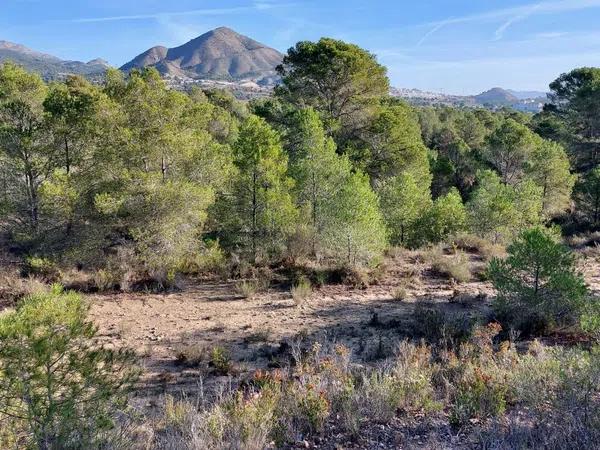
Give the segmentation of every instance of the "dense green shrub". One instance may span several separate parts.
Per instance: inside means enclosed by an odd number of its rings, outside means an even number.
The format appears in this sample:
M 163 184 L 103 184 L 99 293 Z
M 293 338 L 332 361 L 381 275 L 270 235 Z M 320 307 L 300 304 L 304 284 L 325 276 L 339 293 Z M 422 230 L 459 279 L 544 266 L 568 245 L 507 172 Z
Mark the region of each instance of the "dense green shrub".
M 508 257 L 504 260 L 496 258 L 490 262 L 488 272 L 490 278 L 498 292 L 498 296 L 494 306 L 498 319 L 507 326 L 529 333 L 543 332 L 554 328 L 577 325 L 586 302 L 588 293 L 583 277 L 577 272 L 575 256 L 568 248 L 557 242 L 551 232 L 539 227 L 522 232 L 508 248 Z
M 423 182 L 411 174 L 404 173 L 381 181 L 378 186 L 378 190 L 381 200 L 381 208 L 389 231 L 391 243 L 395 245 L 406 245 L 411 243 L 419 232 L 420 225 L 418 220 L 423 211 L 431 207 L 431 198 L 429 180 Z
M 4 314 L 0 319 L 0 416 L 12 426 L 19 437 L 19 446 L 23 447 L 46 449 L 93 448 L 100 444 L 101 433 L 113 427 L 113 414 L 124 407 L 128 392 L 138 372 L 132 367 L 133 355 L 130 351 L 114 351 L 103 348 L 95 342 L 96 328 L 86 320 L 87 306 L 78 294 L 64 292 L 56 285 L 49 293 L 38 293 L 24 299 L 15 312 Z
M 218 226 L 221 230 L 223 244 L 231 250 L 238 252 L 253 263 L 279 258 L 282 254 L 287 237 L 292 233 L 297 216 L 297 211 L 291 195 L 293 181 L 288 175 L 288 158 L 281 145 L 280 135 L 262 119 L 251 115 L 241 126 L 240 133 L 234 147 L 234 161 L 238 172 L 233 182 L 230 195 L 221 197 L 218 207 Z

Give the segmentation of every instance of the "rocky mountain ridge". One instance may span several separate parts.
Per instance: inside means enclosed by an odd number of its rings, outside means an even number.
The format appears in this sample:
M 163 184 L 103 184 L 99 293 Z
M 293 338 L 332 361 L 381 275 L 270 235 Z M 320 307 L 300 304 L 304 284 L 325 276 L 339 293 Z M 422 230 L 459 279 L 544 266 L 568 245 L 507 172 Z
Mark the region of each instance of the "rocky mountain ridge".
M 252 79 L 259 82 L 264 79 L 275 76 L 275 67 L 281 63 L 283 56 L 280 52 L 226 27 L 221 27 L 210 31 L 178 47 L 168 48 L 161 46 L 152 47 L 121 67 L 122 70 L 127 72 L 135 68 L 154 67 L 165 77 L 197 80 L 202 79 L 229 81 Z

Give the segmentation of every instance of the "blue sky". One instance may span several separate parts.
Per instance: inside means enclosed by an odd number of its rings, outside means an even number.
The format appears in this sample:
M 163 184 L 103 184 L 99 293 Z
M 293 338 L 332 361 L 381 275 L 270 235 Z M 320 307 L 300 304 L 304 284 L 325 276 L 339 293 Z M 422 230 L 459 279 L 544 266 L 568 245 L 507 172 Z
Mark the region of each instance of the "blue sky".
M 184 0 L 170 1 L 148 0 L 0 0 L 0 39 L 8 40 L 67 59 L 88 60 L 99 57 L 119 66 L 153 45 L 177 46 L 215 27 L 227 26 L 282 51 L 300 40 L 315 40 L 324 35 L 353 42 L 373 52 L 388 69 L 393 85 L 460 94 L 472 94 L 496 86 L 522 90 L 542 90 L 561 73 L 579 66 L 600 66 L 600 0 L 386 0 Z

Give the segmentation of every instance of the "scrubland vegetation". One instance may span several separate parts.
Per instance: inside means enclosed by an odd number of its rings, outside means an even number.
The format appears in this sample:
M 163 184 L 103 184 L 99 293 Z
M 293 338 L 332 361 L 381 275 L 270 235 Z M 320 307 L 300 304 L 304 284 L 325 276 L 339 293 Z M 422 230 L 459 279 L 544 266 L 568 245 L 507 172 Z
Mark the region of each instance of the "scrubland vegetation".
M 279 71 L 283 81 L 271 98 L 242 103 L 221 91 L 178 92 L 167 89 L 156 71 L 109 72 L 101 85 L 76 77 L 50 84 L 12 64 L 0 65 L 0 221 L 4 261 L 0 261 L 0 392 L 0 447 L 51 449 L 83 448 L 238 449 L 289 448 L 399 448 L 573 449 L 597 447 L 600 440 L 600 303 L 583 277 L 581 258 L 594 261 L 594 234 L 600 222 L 600 169 L 597 165 L 600 133 L 600 69 L 580 68 L 557 78 L 543 113 L 532 116 L 506 110 L 415 108 L 388 96 L 386 71 L 369 52 L 343 42 L 323 38 L 318 42 L 302 42 L 290 49 Z M 183 367 L 207 366 L 207 377 L 227 377 L 229 381 L 204 385 L 193 395 L 159 395 L 150 409 L 135 404 L 133 394 L 143 389 L 143 355 L 99 341 L 86 293 L 172 292 L 208 280 L 230 280 L 236 286 L 232 295 L 249 302 L 274 290 L 286 293 L 300 311 L 332 283 L 347 286 L 348 296 L 382 282 L 398 253 L 413 264 L 388 292 L 396 308 L 408 302 L 419 277 L 433 277 L 457 289 L 465 283 L 488 282 L 495 292 L 488 305 L 478 296 L 476 309 L 458 293 L 449 300 L 464 305 L 467 314 L 450 314 L 418 300 L 413 308 L 410 328 L 373 314 L 368 326 L 395 334 L 394 347 L 386 350 L 381 333 L 373 359 L 357 358 L 358 350 L 332 341 L 309 341 L 278 350 L 288 355 L 284 364 L 243 372 L 229 348 L 216 344 L 207 349 L 190 342 L 173 349 L 173 358 Z M 250 342 L 268 341 L 269 329 L 254 330 Z

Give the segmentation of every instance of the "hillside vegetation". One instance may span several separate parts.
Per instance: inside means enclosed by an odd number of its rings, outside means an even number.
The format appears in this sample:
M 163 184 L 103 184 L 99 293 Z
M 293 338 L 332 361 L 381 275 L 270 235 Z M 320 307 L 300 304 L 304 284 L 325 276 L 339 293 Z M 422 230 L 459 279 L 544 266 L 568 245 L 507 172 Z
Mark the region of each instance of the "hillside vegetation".
M 2 246 L 0 284 L 0 416 L 8 426 L 0 432 L 0 447 L 51 449 L 83 448 L 246 449 L 310 447 L 327 448 L 594 448 L 600 436 L 600 305 L 585 269 L 596 262 L 597 231 L 600 224 L 600 68 L 581 68 L 562 75 L 550 85 L 551 97 L 542 114 L 528 115 L 507 109 L 416 108 L 390 96 L 386 70 L 372 54 L 352 44 L 324 37 L 317 42 L 300 42 L 286 53 L 277 71 L 282 80 L 272 97 L 244 103 L 219 90 L 170 91 L 155 68 L 134 69 L 127 75 L 110 68 L 100 85 L 75 75 L 52 84 L 12 63 L 0 65 L 0 221 Z M 157 297 L 164 308 L 150 316 L 167 318 L 192 301 L 188 330 L 178 322 L 166 322 L 186 339 L 166 346 L 179 371 L 194 377 L 195 390 L 172 389 L 176 376 L 165 370 L 158 393 L 150 389 L 149 375 L 135 363 L 151 360 L 153 349 L 130 340 L 137 356 L 117 337 L 133 333 L 105 322 L 124 311 L 123 302 L 134 302 L 139 320 Z M 295 308 L 304 316 L 317 297 L 333 299 L 332 286 L 337 286 L 346 302 L 378 285 L 387 299 L 384 305 L 365 302 L 318 319 L 327 332 L 300 329 L 277 331 L 298 338 L 261 351 L 264 358 L 257 368 L 231 352 L 239 347 L 239 327 L 245 332 L 243 346 L 269 341 L 270 331 L 257 321 L 263 307 L 272 307 L 267 318 L 289 320 L 285 308 Z M 204 335 L 190 332 L 214 318 L 202 310 L 198 290 L 208 286 L 213 289 L 206 302 L 226 302 L 231 311 L 211 312 L 237 317 L 231 296 L 252 306 L 244 323 L 212 324 L 208 348 L 197 345 Z M 453 292 L 448 301 L 415 295 L 416 288 L 434 280 Z M 368 309 L 369 321 L 356 327 L 377 331 L 366 335 L 349 324 Z M 153 327 L 143 338 L 157 344 L 163 339 Z M 481 292 L 461 293 L 461 287 L 475 283 Z M 411 318 L 386 316 L 401 310 Z

